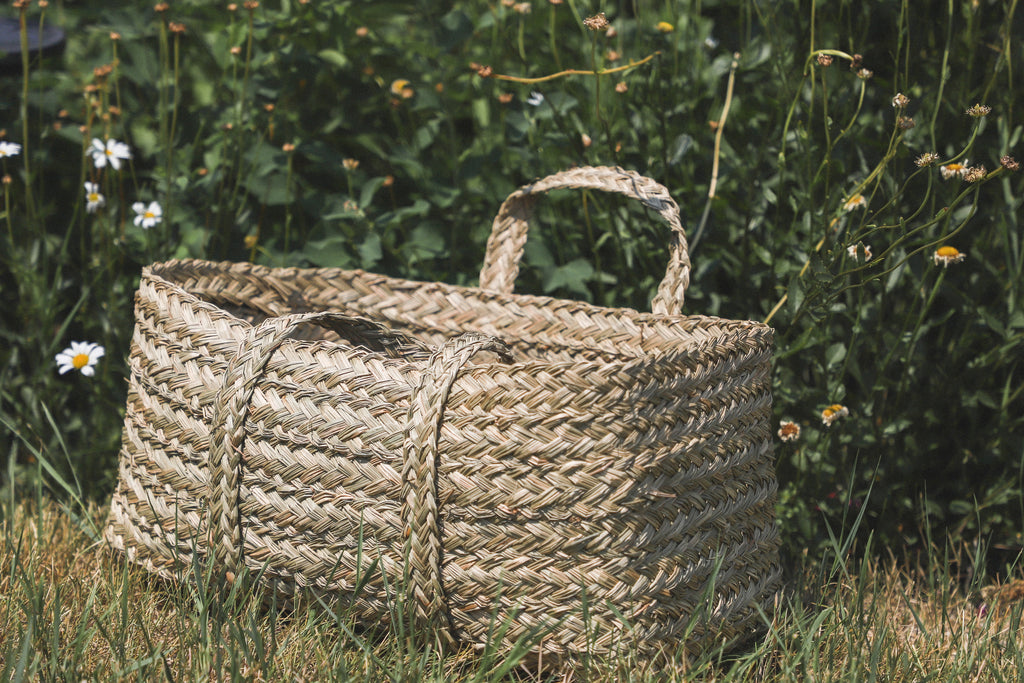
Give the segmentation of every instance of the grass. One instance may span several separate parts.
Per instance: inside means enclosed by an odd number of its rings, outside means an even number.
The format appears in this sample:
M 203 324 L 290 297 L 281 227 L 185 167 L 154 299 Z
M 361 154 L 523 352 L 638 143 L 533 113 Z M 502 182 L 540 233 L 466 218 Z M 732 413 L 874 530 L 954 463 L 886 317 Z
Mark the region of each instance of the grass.
M 0 520 L 0 669 L 5 679 L 278 679 L 487 680 L 509 662 L 467 652 L 447 659 L 417 645 L 399 620 L 380 632 L 360 631 L 343 616 L 265 609 L 243 594 L 222 605 L 197 572 L 194 583 L 172 587 L 113 557 L 96 539 L 116 470 L 135 285 L 142 265 L 171 257 L 247 260 L 270 266 L 338 266 L 428 281 L 474 285 L 492 217 L 504 196 L 523 183 L 574 165 L 623 165 L 664 183 L 683 208 L 694 267 L 685 312 L 768 321 L 777 330 L 773 385 L 775 414 L 801 436 L 778 444 L 779 517 L 791 566 L 785 594 L 762 639 L 745 650 L 656 663 L 630 656 L 586 664 L 578 676 L 595 680 L 1016 680 L 1024 667 L 1017 642 L 1024 516 L 1024 175 L 1016 170 L 1024 130 L 1019 99 L 1024 17 L 1017 0 L 928 0 L 879 3 L 737 0 L 657 0 L 455 3 L 270 1 L 95 4 L 17 1 L 11 11 L 23 36 L 20 71 L 0 78 Z M 665 267 L 664 234 L 650 215 L 593 193 L 542 206 L 516 290 L 645 310 Z M 53 357 L 73 340 L 92 340 L 107 349 L 92 375 L 57 374 Z M 64 57 L 44 59 L 31 51 L 28 37 L 55 23 L 68 33 Z M 123 141 L 132 154 L 119 169 L 97 166 L 88 152 L 94 139 Z M 162 219 L 148 227 L 136 222 L 133 205 L 159 203 Z M 559 677 L 521 667 L 499 675 L 527 680 Z M 590 31 L 582 20 L 605 11 L 612 31 Z M 87 209 L 85 182 L 106 201 Z
M 93 503 L 78 516 L 46 497 L 5 509 L 0 530 L 0 665 L 4 680 L 245 680 L 361 680 L 400 681 L 563 680 L 569 672 L 524 663 L 496 676 L 502 664 L 516 663 L 467 651 L 442 659 L 433 651 L 403 643 L 395 624 L 378 632 L 361 630 L 343 617 L 322 609 L 283 612 L 245 595 L 235 595 L 222 602 L 204 588 L 202 580 L 178 585 L 156 579 L 113 553 L 93 535 L 104 522 L 105 510 Z M 575 677 L 591 681 L 1014 681 L 1024 669 L 1024 642 L 1020 628 L 1024 580 L 1018 565 L 1001 568 L 1002 581 L 992 581 L 978 564 L 979 552 L 947 544 L 917 558 L 852 554 L 792 568 L 775 614 L 766 617 L 766 634 L 735 652 L 709 652 L 698 658 L 670 657 L 660 661 L 638 660 L 628 652 L 613 659 L 576 664 Z

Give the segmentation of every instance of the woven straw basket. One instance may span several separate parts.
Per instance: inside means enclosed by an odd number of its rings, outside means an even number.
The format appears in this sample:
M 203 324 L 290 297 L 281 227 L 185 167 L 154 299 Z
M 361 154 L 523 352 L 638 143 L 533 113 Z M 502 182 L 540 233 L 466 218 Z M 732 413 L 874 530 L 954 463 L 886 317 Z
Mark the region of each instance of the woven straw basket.
M 228 582 L 245 568 L 286 600 L 309 596 L 342 601 L 364 622 L 385 622 L 397 596 L 447 641 L 482 644 L 504 623 L 504 646 L 527 634 L 547 633 L 535 649 L 546 654 L 606 653 L 624 645 L 649 650 L 699 647 L 710 639 L 740 637 L 761 622 L 758 608 L 770 609 L 779 581 L 770 406 L 771 329 L 758 323 L 679 314 L 690 268 L 677 205 L 660 184 L 622 169 L 582 168 L 557 174 L 514 192 L 499 209 L 478 288 L 416 282 L 339 269 L 273 269 L 248 264 L 172 261 L 145 267 L 137 295 L 120 473 L 105 538 L 132 561 L 165 577 L 180 577 L 194 560 L 210 560 Z M 559 188 L 588 188 L 623 194 L 656 211 L 672 230 L 667 273 L 649 314 L 512 293 L 533 203 L 540 193 Z

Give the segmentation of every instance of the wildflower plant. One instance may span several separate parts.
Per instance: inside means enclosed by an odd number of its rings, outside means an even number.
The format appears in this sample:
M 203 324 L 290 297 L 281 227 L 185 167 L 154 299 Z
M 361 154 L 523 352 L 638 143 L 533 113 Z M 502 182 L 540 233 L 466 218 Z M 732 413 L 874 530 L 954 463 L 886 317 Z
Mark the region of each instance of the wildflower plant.
M 418 4 L 400 3 L 201 3 L 190 0 L 155 5 L 115 3 L 117 12 L 79 2 L 56 13 L 25 2 L 16 9 L 28 29 L 60 20 L 68 38 L 65 56 L 23 60 L 21 76 L 0 81 L 0 173 L 3 179 L 0 335 L 0 417 L 24 438 L 3 440 L 3 485 L 15 486 L 42 476 L 25 459 L 25 438 L 39 448 L 73 443 L 68 464 L 99 497 L 113 481 L 138 272 L 148 262 L 181 257 L 256 261 L 267 265 L 359 268 L 421 280 L 475 285 L 493 214 L 515 187 L 572 165 L 621 165 L 665 183 L 682 206 L 694 266 L 684 312 L 765 321 L 776 328 L 775 407 L 791 426 L 779 437 L 780 515 L 791 547 L 817 547 L 828 537 L 814 502 L 835 491 L 864 501 L 864 526 L 887 539 L 904 539 L 926 503 L 928 523 L 962 533 L 1012 539 L 1021 487 L 1018 462 L 1023 444 L 1024 248 L 1020 239 L 1020 89 L 1010 75 L 1024 70 L 1007 9 L 993 2 L 968 22 L 939 2 L 849 6 L 839 22 L 811 4 L 641 2 L 597 6 L 571 2 Z M 612 195 L 555 193 L 537 206 L 516 290 L 646 310 L 666 267 L 669 236 L 652 213 Z M 95 340 L 106 352 L 95 376 L 74 389 L 52 364 L 70 338 Z M 849 411 L 826 426 L 821 411 L 837 403 Z M 983 513 L 967 514 L 975 496 Z

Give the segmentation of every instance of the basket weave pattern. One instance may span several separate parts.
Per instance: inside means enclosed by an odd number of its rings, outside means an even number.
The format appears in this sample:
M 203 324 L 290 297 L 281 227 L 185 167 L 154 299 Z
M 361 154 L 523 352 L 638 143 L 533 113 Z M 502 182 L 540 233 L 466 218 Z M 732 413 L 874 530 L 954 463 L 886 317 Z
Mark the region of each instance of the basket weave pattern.
M 536 628 L 554 627 L 540 647 L 553 654 L 611 650 L 621 638 L 646 648 L 675 647 L 697 613 L 707 611 L 690 636 L 694 646 L 711 637 L 739 635 L 758 622 L 757 607 L 769 607 L 779 582 L 770 396 L 771 329 L 756 323 L 680 314 L 690 266 L 675 201 L 655 182 L 621 169 L 591 168 L 561 173 L 515 192 L 498 211 L 478 289 L 417 282 L 339 269 L 273 269 L 247 264 L 174 261 L 146 267 L 139 287 L 119 476 L 105 538 L 131 560 L 165 577 L 178 578 L 194 559 L 211 559 L 228 580 L 246 567 L 287 600 L 308 592 L 345 601 L 369 623 L 387 619 L 389 592 L 403 586 L 417 616 L 452 641 L 485 642 L 493 621 L 512 620 L 508 642 Z M 656 211 L 672 230 L 668 270 L 649 313 L 511 293 L 536 195 L 567 186 L 624 193 Z

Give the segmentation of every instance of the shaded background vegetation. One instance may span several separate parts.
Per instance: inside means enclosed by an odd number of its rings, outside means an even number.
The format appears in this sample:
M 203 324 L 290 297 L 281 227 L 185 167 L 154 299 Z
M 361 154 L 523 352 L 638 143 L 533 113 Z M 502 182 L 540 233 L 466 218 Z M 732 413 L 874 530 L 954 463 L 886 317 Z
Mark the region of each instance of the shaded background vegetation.
M 4 496 L 61 479 L 100 500 L 113 488 L 132 321 L 132 294 L 142 265 L 167 258 L 250 259 L 270 265 L 337 266 L 467 285 L 475 284 L 491 220 L 504 196 L 530 180 L 575 165 L 622 165 L 665 183 L 684 209 L 694 267 L 685 312 L 769 321 L 777 330 L 775 413 L 804 427 L 800 440 L 777 445 L 781 518 L 790 550 L 818 549 L 832 526 L 863 513 L 863 528 L 893 547 L 914 546 L 924 532 L 982 539 L 1004 549 L 1018 549 L 1024 512 L 1024 320 L 1020 207 L 1024 175 L 1000 167 L 1000 157 L 1020 153 L 1021 18 L 1015 0 L 880 3 L 736 0 L 585 2 L 265 2 L 229 4 L 179 0 L 167 5 L 63 3 L 3 10 L 31 31 L 57 24 L 69 36 L 63 56 L 32 60 L 0 78 L 0 127 L 24 154 L 0 160 L 7 175 L 0 268 L 0 458 Z M 541 207 L 517 290 L 645 310 L 664 269 L 667 230 L 638 206 L 594 193 L 553 197 Z M 97 341 L 108 350 L 95 376 L 58 375 L 52 358 L 72 340 Z M 85 151 L 93 137 L 126 141 L 134 157 L 120 172 L 96 170 Z M 913 163 L 924 152 L 987 167 L 982 181 L 943 180 L 937 167 Z M 147 232 L 133 224 L 132 202 L 154 200 L 162 205 L 165 219 Z M 99 182 L 108 203 L 98 214 L 86 214 L 82 186 Z M 645 63 L 600 76 L 574 74 L 537 82 L 514 81 L 574 70 L 611 70 L 649 58 Z M 968 259 L 946 269 L 931 256 L 941 245 L 956 246 Z M 851 415 L 826 428 L 820 412 L 834 402 L 847 406 Z M 605 11 L 615 31 L 591 33 L 581 19 Z M 856 244 L 872 248 L 871 262 L 849 256 Z M 993 108 L 981 119 L 964 113 L 977 102 Z M 720 131 L 716 194 L 708 200 Z M 897 92 L 911 98 L 904 110 L 891 105 Z M 868 207 L 843 208 L 858 193 Z M 835 57 L 830 67 L 815 59 L 823 50 Z

